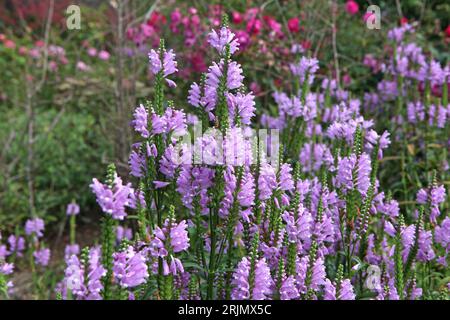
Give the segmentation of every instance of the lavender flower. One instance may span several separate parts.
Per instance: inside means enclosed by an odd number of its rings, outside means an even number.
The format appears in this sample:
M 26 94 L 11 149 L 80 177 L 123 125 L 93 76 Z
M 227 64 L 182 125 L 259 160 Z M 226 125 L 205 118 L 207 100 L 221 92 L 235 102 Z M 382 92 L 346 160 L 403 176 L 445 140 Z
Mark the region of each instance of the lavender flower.
M 123 220 L 126 215 L 125 206 L 130 206 L 130 196 L 133 192 L 133 189 L 131 188 L 131 184 L 123 185 L 121 178 L 116 174 L 111 188 L 108 186 L 101 183 L 96 179 L 94 177 L 93 182 L 90 186 L 97 198 L 97 202 L 105 213 L 112 215 L 113 218 L 119 220 Z
M 283 282 L 280 289 L 280 296 L 281 300 L 289 300 L 296 299 L 299 297 L 299 293 L 295 285 L 295 280 L 293 276 L 288 276 Z
M 232 283 L 233 289 L 230 297 L 234 300 L 242 300 L 249 299 L 250 295 L 250 286 L 248 282 L 248 278 L 250 270 L 250 262 L 245 256 L 239 263 L 236 269 L 233 274 L 233 278 Z
M 217 91 L 219 86 L 220 80 L 223 74 L 223 68 L 224 62 L 222 59 L 218 65 L 215 61 L 209 68 L 206 78 L 205 100 L 207 101 L 207 111 L 214 109 L 216 103 L 217 95 Z M 239 88 L 242 86 L 243 77 L 242 72 L 243 72 L 239 64 L 234 61 L 228 63 L 227 77 L 226 82 L 227 89 L 231 90 Z
M 251 172 L 246 172 L 243 177 L 241 187 L 238 194 L 237 198 L 239 202 L 240 205 L 244 207 L 249 207 L 253 205 L 254 204 L 255 194 L 254 189 L 255 191 L 255 183 L 254 178 Z
M 387 148 L 388 147 L 390 143 L 389 134 L 386 130 L 381 136 L 377 134 L 375 130 L 371 130 L 367 133 L 366 137 L 367 141 L 366 147 L 369 151 L 373 150 L 373 149 L 378 142 L 379 146 L 378 157 L 380 160 L 383 156 L 383 150 Z
M 120 243 L 123 239 L 132 240 L 133 236 L 132 230 L 129 228 L 124 227 L 119 225 L 116 229 L 116 241 Z
M 67 297 L 67 291 L 70 291 L 78 300 L 101 300 L 102 298 L 101 294 L 100 294 L 103 287 L 101 280 L 106 273 L 106 271 L 100 263 L 100 251 L 96 248 L 92 248 L 89 252 L 87 264 L 87 271 L 84 265 L 80 262 L 76 255 L 73 255 L 67 259 L 67 266 L 65 272 L 65 277 L 60 286 L 60 291 L 63 297 Z
M 249 272 L 250 274 L 250 262 L 245 256 L 238 265 L 234 273 L 232 282 L 233 288 L 231 295 L 233 300 L 243 300 L 247 299 L 262 300 L 268 299 L 271 292 L 270 288 L 273 284 L 273 281 L 271 277 L 270 270 L 266 263 L 265 259 L 263 258 L 256 262 L 255 267 L 255 275 L 253 289 L 250 295 Z
M 26 221 L 25 228 L 25 233 L 29 236 L 34 235 L 38 238 L 42 237 L 45 226 L 44 222 L 43 220 L 39 218 L 34 218 L 36 219 L 30 219 Z
M 419 245 L 417 256 L 418 261 L 424 261 L 422 262 L 430 261 L 435 258 L 435 253 L 432 247 L 433 242 L 432 238 L 432 234 L 431 231 L 427 231 L 421 230 L 419 233 L 419 237 L 418 241 Z
M 69 216 L 74 215 L 78 215 L 80 210 L 80 208 L 78 204 L 74 202 L 73 202 L 69 204 L 68 205 L 66 210 L 66 214 Z
M 184 220 L 177 224 L 172 224 L 170 228 L 170 243 L 174 252 L 177 253 L 186 250 L 189 246 L 189 240 L 187 230 L 186 231 L 187 227 L 186 220 L 185 222 Z
M 140 178 L 144 176 L 147 169 L 146 166 L 147 168 L 146 160 L 144 156 L 139 150 L 140 144 L 139 144 L 137 150 L 132 150 L 130 154 L 129 161 L 130 170 L 130 174 L 135 177 Z
M 265 200 L 269 199 L 274 189 L 277 188 L 277 184 L 275 170 L 271 165 L 267 163 L 263 163 L 260 169 L 260 173 L 258 181 L 259 189 L 259 199 L 261 200 Z
M 291 172 L 292 172 L 292 167 L 288 164 L 282 164 L 280 168 L 279 179 L 279 188 L 284 191 L 290 191 L 294 189 L 294 183 Z
M 246 125 L 250 125 L 251 119 L 255 114 L 255 109 L 256 111 L 254 97 L 253 93 L 243 94 L 238 92 L 236 95 L 231 94 L 231 93 L 227 95 L 230 114 L 230 118 L 233 119 L 238 115 L 241 123 Z
M 148 271 L 145 257 L 141 253 L 134 250 L 132 246 L 129 246 L 125 251 L 121 252 L 117 252 L 113 254 L 114 263 L 113 270 L 114 276 L 117 281 L 121 287 L 126 288 L 132 288 L 140 285 L 144 283 L 148 277 Z
M 75 244 L 71 245 L 66 245 L 65 250 L 65 254 L 64 254 L 66 262 L 69 260 L 72 255 L 77 255 L 80 253 L 80 249 L 78 244 Z
M 11 254 L 16 253 L 18 257 L 22 256 L 22 252 L 24 251 L 25 247 L 25 240 L 24 238 L 19 236 L 17 237 L 14 235 L 10 235 L 8 238 L 9 247 L 9 251 Z
M 208 41 L 211 46 L 216 49 L 220 54 L 224 53 L 225 46 L 228 44 L 230 48 L 230 54 L 235 53 L 239 48 L 239 41 L 235 38 L 235 34 L 231 32 L 229 28 L 223 26 L 218 33 L 214 30 L 211 31 L 208 36 Z
M 176 86 L 176 83 L 166 77 L 178 71 L 177 67 L 177 63 L 175 60 L 175 54 L 172 49 L 168 51 L 164 50 L 163 55 L 163 59 L 161 60 L 159 53 L 153 49 L 148 53 L 150 64 L 150 68 L 151 72 L 155 75 L 162 71 L 164 78 L 171 88 Z
M 153 238 L 150 244 L 150 253 L 154 258 L 158 257 L 163 258 L 163 272 L 165 276 L 171 273 L 175 276 L 178 272 L 183 273 L 184 269 L 180 260 L 172 255 L 174 253 L 178 253 L 187 250 L 189 247 L 189 240 L 187 230 L 187 224 L 184 220 L 177 224 L 169 219 L 166 219 L 162 228 L 156 227 L 154 231 Z M 170 261 L 166 260 L 169 256 Z
M 440 226 L 436 226 L 434 236 L 435 234 L 435 241 L 440 244 L 446 249 L 446 252 L 450 252 L 450 218 L 446 217 L 442 222 Z
M 336 184 L 338 187 L 342 187 L 346 190 L 350 190 L 357 189 L 361 194 L 365 195 L 369 187 L 370 183 L 370 179 L 371 163 L 370 158 L 367 154 L 363 153 L 358 159 L 354 153 L 348 157 L 343 158 L 339 161 L 337 175 L 336 180 Z
M 33 255 L 35 259 L 36 264 L 43 266 L 45 266 L 44 267 L 48 265 L 50 257 L 50 250 L 47 248 L 43 248 L 45 249 L 41 249 L 34 252 Z
M 297 64 L 292 64 L 290 65 L 290 69 L 293 75 L 298 76 L 300 80 L 300 83 L 303 83 L 307 78 L 309 84 L 313 84 L 312 83 L 314 79 L 314 75 L 319 68 L 319 61 L 315 58 L 308 58 L 303 56 Z
M 133 118 L 132 124 L 136 132 L 141 133 L 142 137 L 147 138 L 149 137 L 148 126 L 148 113 L 145 107 L 141 104 L 135 110 L 133 115 L 134 119 Z

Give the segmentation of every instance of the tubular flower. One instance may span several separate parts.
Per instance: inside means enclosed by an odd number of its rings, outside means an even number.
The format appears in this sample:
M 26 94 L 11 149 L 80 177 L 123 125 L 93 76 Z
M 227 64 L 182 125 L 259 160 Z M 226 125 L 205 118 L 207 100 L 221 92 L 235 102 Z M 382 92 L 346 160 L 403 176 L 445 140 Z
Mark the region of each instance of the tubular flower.
M 136 252 L 132 246 L 129 246 L 125 251 L 121 252 L 117 252 L 113 254 L 113 270 L 114 276 L 118 282 L 121 287 L 126 288 L 132 288 L 140 285 L 146 282 L 146 280 L 148 277 L 148 270 L 145 257 L 140 252 Z
M 93 182 L 90 186 L 92 190 L 95 194 L 97 198 L 97 202 L 100 206 L 104 213 L 109 214 L 115 219 L 119 220 L 123 220 L 126 216 L 125 207 L 130 205 L 130 197 L 134 190 L 131 188 L 131 184 L 123 185 L 122 179 L 115 174 L 114 180 L 111 187 L 108 186 L 101 183 L 94 177 Z
M 171 88 L 176 86 L 176 83 L 166 77 L 178 71 L 177 66 L 177 62 L 175 59 L 175 54 L 172 49 L 168 51 L 164 50 L 162 60 L 158 52 L 152 49 L 148 55 L 150 63 L 150 68 L 151 72 L 155 75 L 162 71 L 164 78 Z
M 234 34 L 228 27 L 223 27 L 217 32 L 214 30 L 211 31 L 208 36 L 208 41 L 211 46 L 217 50 L 220 54 L 224 54 L 225 46 L 229 45 L 230 49 L 230 54 L 234 54 L 239 48 L 239 43 Z
M 233 274 L 232 286 L 233 286 L 231 297 L 234 300 L 243 300 L 247 299 L 262 300 L 268 299 L 271 292 L 270 287 L 274 284 L 270 274 L 270 270 L 266 263 L 265 258 L 263 258 L 256 262 L 255 267 L 255 275 L 253 289 L 250 295 L 249 273 L 250 275 L 250 262 L 245 256 L 239 263 Z

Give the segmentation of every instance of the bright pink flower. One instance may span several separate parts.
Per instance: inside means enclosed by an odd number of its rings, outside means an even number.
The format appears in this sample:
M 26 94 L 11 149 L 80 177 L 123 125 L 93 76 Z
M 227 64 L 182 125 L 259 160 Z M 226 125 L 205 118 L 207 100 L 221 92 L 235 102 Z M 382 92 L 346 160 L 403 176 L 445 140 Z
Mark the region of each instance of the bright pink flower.
M 267 26 L 269 30 L 273 32 L 278 35 L 282 35 L 281 24 L 276 21 L 276 19 L 270 16 L 264 16 L 263 19 Z
M 445 30 L 446 37 L 449 37 L 450 39 L 450 25 L 448 26 L 447 27 Z
M 238 24 L 242 23 L 243 19 L 243 18 L 240 12 L 234 11 L 232 13 L 232 21 L 234 24 Z
M 191 24 L 194 26 L 199 26 L 200 24 L 200 17 L 197 15 L 193 15 L 191 18 Z
M 408 19 L 406 17 L 402 17 L 400 20 L 400 23 L 402 26 L 408 23 Z
M 295 17 L 288 20 L 288 28 L 291 33 L 298 33 L 300 30 L 300 21 L 298 17 Z
M 366 12 L 363 17 L 363 21 L 366 22 L 367 22 L 369 18 L 373 16 L 375 14 L 372 12 Z
M 350 0 L 346 2 L 346 4 L 345 8 L 348 13 L 352 15 L 356 14 L 359 10 L 359 4 L 352 0 Z
M 7 38 L 6 37 L 5 35 L 1 33 L 0 36 L 0 41 L 4 42 L 3 41 Z
M 45 45 L 44 41 L 40 40 L 39 40 L 35 42 L 35 46 L 38 47 L 44 47 Z
M 255 35 L 259 34 L 262 28 L 262 24 L 261 20 L 257 19 L 251 19 L 247 24 L 246 31 L 247 29 L 247 32 L 253 35 Z

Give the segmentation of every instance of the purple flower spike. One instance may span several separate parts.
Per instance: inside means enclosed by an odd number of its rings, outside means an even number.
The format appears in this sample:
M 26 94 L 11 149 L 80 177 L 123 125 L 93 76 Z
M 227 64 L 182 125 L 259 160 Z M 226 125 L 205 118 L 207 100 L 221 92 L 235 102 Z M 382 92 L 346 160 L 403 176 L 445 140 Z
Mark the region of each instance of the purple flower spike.
M 114 253 L 113 255 L 114 261 L 113 270 L 114 276 L 117 280 L 120 286 L 124 288 L 131 288 L 135 287 L 144 283 L 148 277 L 148 270 L 145 257 L 139 252 L 135 252 L 134 247 L 129 246 L 126 251 Z
M 45 226 L 43 220 L 39 218 L 34 218 L 36 219 L 31 219 L 26 221 L 25 228 L 25 233 L 30 236 L 30 235 L 34 234 L 38 238 L 42 237 L 43 235 L 42 231 L 43 232 Z
M 131 184 L 123 185 L 121 178 L 116 175 L 114 179 L 112 188 L 99 182 L 98 180 L 94 178 L 93 182 L 90 186 L 97 198 L 97 202 L 105 213 L 112 215 L 113 218 L 117 220 L 123 220 L 127 214 L 126 214 L 125 210 L 125 206 L 130 206 L 130 198 L 133 191 Z
M 211 31 L 208 36 L 208 41 L 212 47 L 216 49 L 220 54 L 224 54 L 225 47 L 228 43 L 230 47 L 230 54 L 234 54 L 239 48 L 239 41 L 235 38 L 235 34 L 231 32 L 229 28 L 223 26 L 218 33 L 214 30 Z

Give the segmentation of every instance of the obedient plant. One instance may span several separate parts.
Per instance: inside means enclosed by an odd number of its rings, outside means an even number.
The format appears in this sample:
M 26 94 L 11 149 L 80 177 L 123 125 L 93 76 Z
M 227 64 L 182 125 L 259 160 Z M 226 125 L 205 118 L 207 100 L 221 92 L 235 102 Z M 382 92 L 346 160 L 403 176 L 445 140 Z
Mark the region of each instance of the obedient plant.
M 166 100 L 166 93 L 176 89 L 177 61 L 175 51 L 166 49 L 164 41 L 148 53 L 150 72 L 154 78 L 153 96 L 138 105 L 131 116 L 136 142 L 132 145 L 129 161 L 130 182 L 126 182 L 119 176 L 114 165 L 108 166 L 106 177 L 92 180 L 91 188 L 102 211 L 102 227 L 100 244 L 80 250 L 76 237 L 76 219 L 81 209 L 73 201 L 67 208 L 70 230 L 70 243 L 65 250 L 65 273 L 57 287 L 57 297 L 64 299 L 301 299 L 309 300 L 396 299 L 448 298 L 448 277 L 442 276 L 448 268 L 450 245 L 450 223 L 447 192 L 439 168 L 446 162 L 446 154 L 432 157 L 429 145 L 449 138 L 439 130 L 448 129 L 448 100 L 445 90 L 449 78 L 448 69 L 426 59 L 418 46 L 404 41 L 413 28 L 407 25 L 388 33 L 396 51 L 387 65 L 382 65 L 386 77 L 378 87 L 385 93 L 376 98 L 387 105 L 391 98 L 396 106 L 386 110 L 392 117 L 392 126 L 383 131 L 367 114 L 366 104 L 377 99 L 359 100 L 340 87 L 335 79 L 325 79 L 318 85 L 319 60 L 292 48 L 298 56 L 289 68 L 293 82 L 290 93 L 279 90 L 273 93 L 273 113 L 257 110 L 256 94 L 246 89 L 244 68 L 232 58 L 241 48 L 238 37 L 229 29 L 225 17 L 221 27 L 208 33 L 208 42 L 217 58 L 200 78 L 190 86 L 186 102 Z M 44 221 L 38 217 L 26 221 L 24 239 L 20 233 L 9 236 L 7 245 L 0 245 L 0 294 L 7 296 L 11 289 L 10 277 L 16 260 L 27 250 L 30 263 L 36 276 L 51 263 L 51 254 L 43 241 Z M 387 190 L 379 173 L 389 148 L 396 147 L 403 167 L 416 169 L 410 154 L 417 152 L 407 141 L 417 129 L 421 140 L 417 147 L 425 160 L 423 176 L 411 177 L 405 175 L 397 182 L 405 199 L 413 188 L 414 199 L 400 202 L 398 190 Z M 424 83 L 424 96 L 410 101 L 405 98 L 410 85 Z M 430 99 L 432 86 L 442 86 L 442 99 Z

